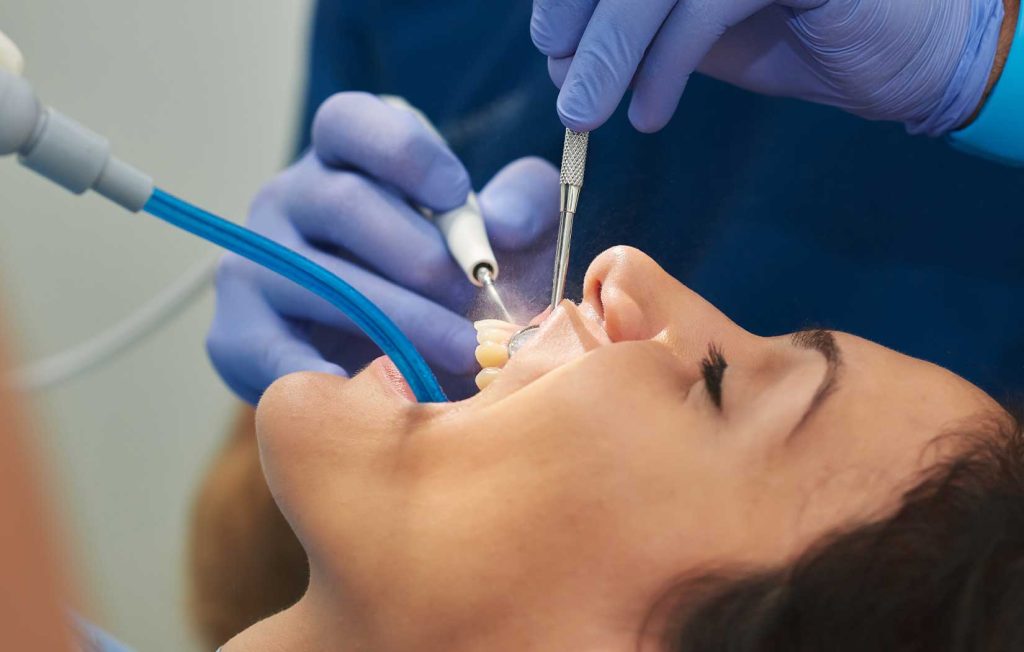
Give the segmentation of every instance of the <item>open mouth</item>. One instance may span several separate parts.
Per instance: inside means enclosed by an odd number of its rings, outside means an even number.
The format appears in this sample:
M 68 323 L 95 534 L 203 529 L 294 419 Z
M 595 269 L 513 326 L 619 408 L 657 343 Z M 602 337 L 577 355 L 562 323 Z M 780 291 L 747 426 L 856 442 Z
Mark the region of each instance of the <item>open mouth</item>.
M 482 391 L 490 389 L 495 384 L 501 385 L 505 392 L 513 391 L 555 369 L 581 357 L 591 350 L 611 343 L 596 312 L 583 303 L 579 306 L 566 302 L 552 312 L 547 311 L 531 322 L 531 336 L 522 339 L 522 345 L 510 355 L 509 342 L 524 330 L 522 326 L 496 320 L 485 320 L 475 324 L 478 334 L 477 360 L 482 368 L 476 378 L 477 386 Z
M 386 356 L 380 356 L 369 365 L 368 370 L 375 374 L 382 383 L 385 386 L 400 397 L 410 402 L 416 402 L 416 398 L 410 386 L 406 380 L 390 358 Z

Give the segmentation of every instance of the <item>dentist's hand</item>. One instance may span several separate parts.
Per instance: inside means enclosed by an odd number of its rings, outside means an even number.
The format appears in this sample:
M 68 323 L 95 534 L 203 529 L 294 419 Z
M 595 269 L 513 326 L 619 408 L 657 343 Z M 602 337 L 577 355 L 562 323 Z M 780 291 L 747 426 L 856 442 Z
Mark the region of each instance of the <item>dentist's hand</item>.
M 438 230 L 412 207 L 412 203 L 441 212 L 465 203 L 471 179 L 457 157 L 410 112 L 387 105 L 373 95 L 344 92 L 326 101 L 314 120 L 312 150 L 265 186 L 253 202 L 247 226 L 322 264 L 362 292 L 396 322 L 443 380 L 472 376 L 477 369 L 474 357 L 475 331 L 464 315 L 479 295 L 451 257 Z M 304 370 L 343 374 L 357 371 L 380 352 L 339 310 L 300 287 L 237 256 L 228 255 L 221 265 L 217 279 L 217 308 L 206 346 L 214 365 L 229 386 L 243 399 L 254 403 L 270 383 L 288 373 Z M 527 296 L 544 297 L 558 213 L 558 172 L 540 159 L 524 159 L 506 166 L 478 195 L 491 242 L 501 266 L 500 285 L 519 288 Z
M 697 70 L 747 89 L 767 94 L 794 97 L 836 106 L 866 118 L 904 122 L 912 132 L 940 135 L 964 124 L 978 108 L 988 83 L 1004 13 L 1003 0 L 535 0 L 531 29 L 534 43 L 548 58 L 552 77 L 561 89 L 557 108 L 565 125 L 576 130 L 592 130 L 607 121 L 631 85 L 634 90 L 628 115 L 635 128 L 649 133 L 664 127 L 676 109 L 690 75 Z

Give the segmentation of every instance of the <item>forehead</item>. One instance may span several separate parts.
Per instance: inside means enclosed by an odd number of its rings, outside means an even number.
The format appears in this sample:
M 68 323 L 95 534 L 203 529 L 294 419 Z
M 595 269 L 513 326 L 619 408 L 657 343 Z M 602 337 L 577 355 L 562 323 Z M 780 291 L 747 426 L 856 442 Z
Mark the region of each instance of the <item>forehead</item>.
M 975 386 L 949 371 L 928 362 L 905 355 L 858 337 L 842 333 L 834 333 L 843 361 L 835 391 L 821 409 L 806 425 L 811 436 L 802 438 L 803 444 L 834 463 L 846 459 L 853 463 L 904 470 L 925 463 L 928 445 L 958 425 L 980 414 L 999 409 L 995 402 Z
M 849 334 L 835 333 L 844 361 L 838 388 L 826 406 L 807 424 L 807 430 L 798 442 L 774 455 L 771 473 L 786 476 L 801 506 L 796 515 L 796 531 L 814 533 L 840 513 L 857 519 L 879 516 L 897 505 L 900 497 L 917 483 L 926 469 L 960 451 L 964 439 L 957 434 L 975 434 L 979 426 L 991 422 L 992 414 L 1006 414 L 999 405 L 977 387 L 943 368 L 899 353 Z
M 835 336 L 843 357 L 851 388 L 856 394 L 874 398 L 910 414 L 917 414 L 927 407 L 932 420 L 961 418 L 979 410 L 998 409 L 998 405 L 986 394 L 971 383 L 952 372 L 930 362 L 909 356 L 856 336 L 837 332 Z

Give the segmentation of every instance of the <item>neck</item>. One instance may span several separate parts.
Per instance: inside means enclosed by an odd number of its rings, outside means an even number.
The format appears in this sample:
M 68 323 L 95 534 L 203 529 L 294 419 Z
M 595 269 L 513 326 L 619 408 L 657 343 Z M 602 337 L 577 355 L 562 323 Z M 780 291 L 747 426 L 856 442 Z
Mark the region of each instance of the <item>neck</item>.
M 321 617 L 306 596 L 295 605 L 281 612 L 259 622 L 235 636 L 222 648 L 223 652 L 345 652 L 370 649 L 352 640 L 343 638 L 339 634 L 331 631 L 331 621 Z
M 295 605 L 250 627 L 230 640 L 223 648 L 223 652 L 383 652 L 388 649 L 410 649 L 387 633 L 375 632 L 352 620 L 354 614 L 339 613 L 337 601 L 318 601 L 309 592 Z M 483 649 L 522 652 L 542 650 L 578 650 L 582 652 L 620 652 L 624 650 L 641 650 L 645 652 L 660 652 L 664 651 L 663 640 L 649 635 L 638 641 L 635 628 L 623 630 L 615 634 L 591 626 L 571 626 L 568 617 L 561 622 L 539 624 L 525 618 L 508 626 L 485 627 L 483 623 L 476 627 L 447 629 L 443 637 L 435 630 L 418 638 L 417 649 L 423 652 L 469 652 Z

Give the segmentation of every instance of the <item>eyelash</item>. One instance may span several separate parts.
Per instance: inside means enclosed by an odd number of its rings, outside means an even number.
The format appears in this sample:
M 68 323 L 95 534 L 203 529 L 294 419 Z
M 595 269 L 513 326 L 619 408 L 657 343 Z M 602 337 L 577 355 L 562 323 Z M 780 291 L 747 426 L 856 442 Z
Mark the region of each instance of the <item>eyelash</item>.
M 728 364 L 720 348 L 710 343 L 706 356 L 701 362 L 701 371 L 709 397 L 716 407 L 721 409 L 722 403 L 722 380 Z

